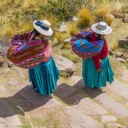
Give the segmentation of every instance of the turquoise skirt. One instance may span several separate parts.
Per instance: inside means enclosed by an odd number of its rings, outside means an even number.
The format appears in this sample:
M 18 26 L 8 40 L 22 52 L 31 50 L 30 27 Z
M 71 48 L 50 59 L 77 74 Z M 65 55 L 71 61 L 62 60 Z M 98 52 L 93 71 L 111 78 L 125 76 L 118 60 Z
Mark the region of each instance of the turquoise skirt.
M 34 69 L 29 69 L 29 75 L 30 83 L 31 81 L 34 89 L 35 89 L 41 94 L 46 96 L 51 94 L 54 91 L 56 91 L 57 81 L 59 77 L 60 72 L 59 72 L 58 68 L 57 68 L 55 63 L 52 57 L 46 62 L 43 62 L 38 65 L 39 66 L 32 68 Z
M 109 58 L 107 57 L 101 61 L 101 70 L 102 71 L 98 72 L 97 71 L 92 58 L 87 59 L 83 59 L 83 63 L 82 74 L 84 82 L 89 88 L 93 88 L 95 87 L 97 88 L 106 87 L 106 83 L 109 82 L 111 84 L 114 79 L 113 78 L 114 74 L 111 67 L 109 60 Z

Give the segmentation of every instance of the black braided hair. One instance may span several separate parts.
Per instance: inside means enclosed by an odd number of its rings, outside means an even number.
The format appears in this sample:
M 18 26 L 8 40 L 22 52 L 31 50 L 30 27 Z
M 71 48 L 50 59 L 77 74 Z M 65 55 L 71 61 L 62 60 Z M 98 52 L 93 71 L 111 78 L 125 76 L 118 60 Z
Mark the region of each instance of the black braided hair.
M 36 37 L 37 36 L 40 34 L 35 28 L 32 32 L 33 36 L 34 35 L 32 39 L 33 41 Z
M 97 37 L 97 40 L 100 40 L 101 38 L 101 34 L 96 33 Z

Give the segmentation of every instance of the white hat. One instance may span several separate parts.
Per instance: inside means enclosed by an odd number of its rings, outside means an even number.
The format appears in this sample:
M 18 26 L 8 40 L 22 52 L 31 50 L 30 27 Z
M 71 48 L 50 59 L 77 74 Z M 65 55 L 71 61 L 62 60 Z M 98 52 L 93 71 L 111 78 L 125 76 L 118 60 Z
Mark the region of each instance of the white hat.
M 91 26 L 91 28 L 95 33 L 102 34 L 110 34 L 112 31 L 111 27 L 109 26 L 104 22 L 98 22 L 100 23 L 96 23 Z
M 40 33 L 46 36 L 51 36 L 53 33 L 52 29 L 49 27 L 51 26 L 50 22 L 49 22 L 46 20 L 41 20 L 43 21 L 39 20 L 35 20 L 33 23 L 34 28 Z

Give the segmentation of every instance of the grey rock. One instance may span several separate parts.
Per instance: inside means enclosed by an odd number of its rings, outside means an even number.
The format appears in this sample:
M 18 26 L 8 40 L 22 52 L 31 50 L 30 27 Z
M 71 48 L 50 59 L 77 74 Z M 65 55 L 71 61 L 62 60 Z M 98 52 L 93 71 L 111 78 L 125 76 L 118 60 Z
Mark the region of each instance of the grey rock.
M 57 65 L 57 66 L 59 69 L 61 73 L 69 73 L 67 74 L 72 75 L 74 72 L 74 63 L 70 60 L 66 58 L 60 57 L 62 56 L 53 55 L 53 57 Z
M 125 14 L 123 18 L 123 22 L 128 22 L 128 14 Z
M 101 118 L 101 122 L 104 123 L 116 122 L 117 120 L 117 118 L 113 116 L 109 115 L 103 115 Z
M 102 92 L 101 90 L 97 89 L 91 89 L 85 86 L 84 90 L 89 96 L 93 98 L 95 102 L 102 106 L 105 110 L 109 111 L 112 115 L 118 118 L 128 117 L 128 109 L 126 108 L 118 102 L 113 99 L 108 95 L 107 94 Z
M 0 128 L 15 128 L 22 125 L 21 124 L 21 123 L 19 118 L 7 103 L 1 100 L 0 101 L 0 126 L 3 126 Z
M 124 53 L 122 57 L 122 58 L 127 59 L 128 59 L 128 53 Z
M 88 115 L 95 116 L 99 116 L 107 114 L 107 111 L 102 107 L 96 103 L 92 100 L 88 98 L 84 98 L 83 100 L 82 98 L 78 104 L 73 106 L 73 107 L 82 112 Z
M 105 94 L 101 94 L 103 95 L 98 96 L 96 99 L 99 104 L 114 115 L 115 116 L 119 118 L 124 117 L 128 117 L 128 109 L 127 109 L 119 103 L 114 100 Z
M 121 82 L 115 79 L 115 80 L 109 87 L 109 85 L 106 87 L 107 91 L 111 92 L 112 93 L 117 96 L 122 97 L 120 98 L 124 99 L 128 101 L 128 86 Z
M 8 68 L 12 68 L 13 67 L 13 63 L 9 61 L 8 62 Z
M 64 39 L 64 43 L 69 42 L 71 41 L 71 37 L 67 38 L 65 41 Z
M 125 45 L 128 46 L 128 39 L 119 39 L 118 42 L 118 46 L 120 47 L 124 47 Z
M 116 123 L 110 123 L 112 124 L 108 124 L 107 127 L 108 128 L 128 128 L 120 124 Z
M 68 30 L 68 28 L 65 22 L 62 22 L 59 28 L 60 29 L 56 29 L 57 31 L 62 32 L 67 32 Z
M 116 55 L 116 57 L 122 57 L 124 53 L 120 52 L 119 51 Z
M 67 124 L 66 128 L 103 128 L 103 126 L 99 124 L 93 119 L 85 114 L 84 114 L 81 112 L 77 110 L 70 107 L 66 107 L 65 110 L 67 117 Z
M 125 59 L 118 57 L 117 56 L 117 60 L 123 63 L 127 62 L 126 61 Z
M 109 55 L 113 56 L 114 54 L 114 52 L 109 49 Z
M 111 14 L 116 18 L 123 18 L 124 16 L 124 14 L 122 13 L 117 12 L 119 11 L 112 11 Z

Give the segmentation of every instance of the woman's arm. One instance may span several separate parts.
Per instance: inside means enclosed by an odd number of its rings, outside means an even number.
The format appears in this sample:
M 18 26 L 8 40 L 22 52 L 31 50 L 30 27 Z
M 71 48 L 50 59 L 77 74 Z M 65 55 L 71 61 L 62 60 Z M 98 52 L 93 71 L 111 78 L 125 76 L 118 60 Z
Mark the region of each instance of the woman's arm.
M 93 57 L 93 61 L 95 66 L 96 66 L 97 71 L 100 72 L 101 70 L 100 57 L 101 53 L 98 53 L 97 55 Z
M 45 43 L 45 55 L 46 57 L 51 56 L 52 52 L 51 46 L 47 43 L 46 45 Z
M 52 55 L 52 49 L 49 43 L 48 42 L 48 41 L 44 43 L 45 49 L 44 57 L 42 61 L 43 62 L 45 62 L 49 60 Z

